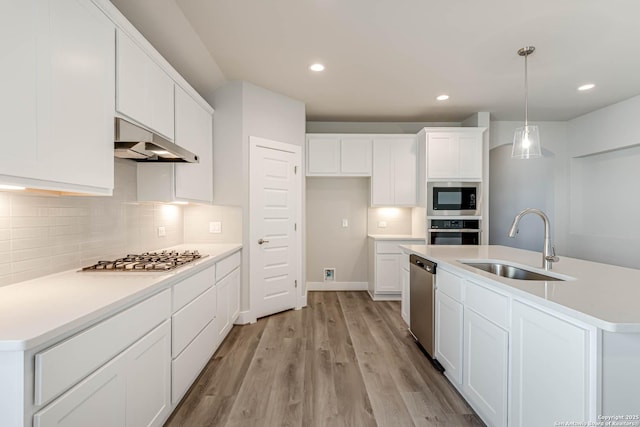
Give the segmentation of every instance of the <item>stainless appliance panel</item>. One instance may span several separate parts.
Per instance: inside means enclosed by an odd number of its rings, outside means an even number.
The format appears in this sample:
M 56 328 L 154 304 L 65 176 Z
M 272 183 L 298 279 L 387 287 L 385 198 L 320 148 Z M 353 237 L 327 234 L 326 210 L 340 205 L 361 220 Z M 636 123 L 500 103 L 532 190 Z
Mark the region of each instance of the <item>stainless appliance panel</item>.
M 436 264 L 430 261 L 412 254 L 410 257 L 410 331 L 419 343 L 432 358 L 434 356 L 435 338 L 435 309 L 434 286 L 434 276 L 436 272 Z

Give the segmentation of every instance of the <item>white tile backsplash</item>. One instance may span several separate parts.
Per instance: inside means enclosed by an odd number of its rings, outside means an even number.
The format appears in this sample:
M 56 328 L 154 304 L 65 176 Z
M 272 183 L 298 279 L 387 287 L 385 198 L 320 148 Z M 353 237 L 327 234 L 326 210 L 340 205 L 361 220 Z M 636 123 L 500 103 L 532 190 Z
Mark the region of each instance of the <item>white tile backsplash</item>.
M 174 205 L 136 203 L 136 164 L 130 161 L 115 159 L 115 187 L 113 197 L 88 196 L 68 197 L 43 196 L 19 192 L 0 192 L 0 286 L 91 264 L 103 259 L 111 259 L 131 253 L 158 249 L 184 243 L 183 207 Z M 157 237 L 158 226 L 165 227 L 166 233 L 164 237 Z

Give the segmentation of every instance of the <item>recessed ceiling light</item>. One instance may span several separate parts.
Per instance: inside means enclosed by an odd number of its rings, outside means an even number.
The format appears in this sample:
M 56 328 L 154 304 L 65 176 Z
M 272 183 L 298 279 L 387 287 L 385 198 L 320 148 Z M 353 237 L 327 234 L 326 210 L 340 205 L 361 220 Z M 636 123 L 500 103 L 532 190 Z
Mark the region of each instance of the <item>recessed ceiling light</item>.
M 10 185 L 0 184 L 0 190 L 25 190 L 25 187 L 21 186 Z
M 449 95 L 444 94 L 442 95 L 437 96 L 436 100 L 441 101 L 448 100 L 449 99 Z
M 594 88 L 595 86 L 595 84 L 585 84 L 583 85 L 578 87 L 578 90 L 581 91 L 586 91 Z
M 323 71 L 325 68 L 324 64 L 316 63 L 309 66 L 310 70 L 317 72 Z

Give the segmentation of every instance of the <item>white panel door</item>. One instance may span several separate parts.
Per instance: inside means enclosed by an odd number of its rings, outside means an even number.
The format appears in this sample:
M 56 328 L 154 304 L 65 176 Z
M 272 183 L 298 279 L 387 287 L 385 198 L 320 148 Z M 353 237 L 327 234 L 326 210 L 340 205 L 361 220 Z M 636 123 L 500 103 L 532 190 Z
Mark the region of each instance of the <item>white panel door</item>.
M 212 152 L 213 148 L 212 139 L 212 116 L 204 109 L 180 87 L 175 86 L 175 143 L 198 155 L 200 163 L 175 164 L 175 188 L 176 198 L 191 201 L 211 203 L 213 196 L 213 167 Z
M 512 367 L 512 390 L 510 400 L 512 425 L 518 427 L 551 425 L 559 420 L 569 420 L 577 422 L 589 422 L 589 388 L 591 379 L 589 373 L 589 331 L 514 300 L 513 304 L 511 333 L 513 347 L 511 359 Z
M 393 146 L 394 188 L 394 205 L 416 206 L 417 197 L 417 191 L 416 187 L 417 183 L 416 177 L 417 161 L 417 144 L 415 138 L 399 138 L 392 141 Z
M 300 280 L 299 276 L 301 260 L 300 253 L 300 234 L 297 228 L 300 221 L 301 202 L 300 147 L 250 136 L 251 147 L 250 160 L 250 210 L 251 214 L 250 227 L 250 268 L 252 308 L 257 318 L 295 307 L 297 302 L 297 284 Z
M 436 292 L 435 323 L 436 327 L 435 335 L 436 347 L 436 357 L 445 369 L 445 374 L 450 380 L 459 385 L 462 384 L 463 337 L 463 308 L 462 304 L 447 296 L 438 289 Z
M 371 176 L 372 168 L 372 140 L 369 138 L 342 138 L 340 145 L 340 172 L 342 175 L 365 176 Z
M 474 408 L 488 425 L 499 427 L 507 425 L 508 343 L 508 333 L 504 330 L 469 309 L 465 307 L 464 314 L 464 346 L 463 391 Z M 536 424 L 540 426 L 545 424 Z

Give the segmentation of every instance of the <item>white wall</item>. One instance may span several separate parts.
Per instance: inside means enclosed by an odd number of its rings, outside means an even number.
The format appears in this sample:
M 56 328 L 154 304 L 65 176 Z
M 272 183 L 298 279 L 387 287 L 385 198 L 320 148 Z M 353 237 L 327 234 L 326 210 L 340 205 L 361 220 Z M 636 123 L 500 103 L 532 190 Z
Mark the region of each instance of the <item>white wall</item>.
M 183 243 L 183 209 L 179 206 L 136 202 L 136 163 L 132 161 L 115 159 L 115 187 L 111 197 L 68 196 L 55 197 L 22 192 L 0 192 L 0 286 L 71 269 L 76 269 L 93 264 L 100 260 L 120 258 L 128 253 L 135 253 L 164 248 Z M 166 236 L 158 237 L 157 229 L 160 225 L 166 228 Z
M 423 127 L 436 127 L 440 126 L 453 127 L 459 127 L 462 123 L 454 122 L 327 122 L 311 121 L 306 123 L 306 133 L 367 133 L 390 134 L 400 134 L 404 133 L 411 134 L 417 134 Z
M 568 122 L 568 152 L 570 156 L 570 195 L 568 251 L 572 256 L 624 266 L 640 268 L 640 200 L 638 188 L 640 181 L 640 127 L 637 122 L 640 117 L 640 95 L 577 118 Z
M 214 201 L 215 205 L 236 206 L 242 208 L 242 241 L 243 245 L 241 301 L 241 311 L 248 311 L 250 307 L 249 267 L 250 263 L 249 251 L 250 244 L 249 179 L 249 136 L 255 136 L 296 145 L 303 146 L 302 159 L 304 159 L 305 129 L 305 108 L 304 103 L 246 82 L 233 81 L 217 89 L 207 101 L 214 107 Z
M 490 244 L 498 244 L 538 251 L 543 247 L 543 227 L 541 219 L 532 215 L 525 216 L 520 224 L 520 231 L 515 239 L 508 238 L 507 233 L 514 217 L 520 210 L 531 207 L 543 210 L 550 217 L 552 228 L 552 238 L 559 254 L 567 254 L 566 237 L 567 233 L 568 185 L 568 162 L 566 157 L 567 135 L 567 122 L 543 122 L 531 123 L 539 126 L 541 142 L 543 149 L 543 158 L 526 160 L 511 159 L 511 146 L 515 129 L 521 126 L 523 122 L 491 121 L 490 166 L 489 180 L 490 184 L 489 212 Z

